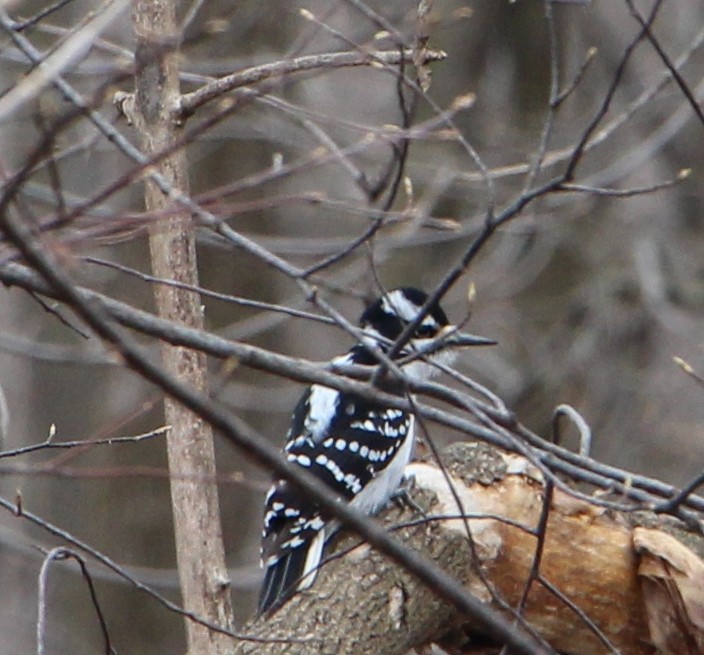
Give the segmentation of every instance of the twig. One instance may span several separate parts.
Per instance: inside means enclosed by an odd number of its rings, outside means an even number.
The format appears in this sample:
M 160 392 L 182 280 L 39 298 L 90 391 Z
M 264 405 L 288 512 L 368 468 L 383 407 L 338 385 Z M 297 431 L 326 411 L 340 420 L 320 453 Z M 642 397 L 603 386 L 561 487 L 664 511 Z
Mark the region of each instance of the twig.
M 583 132 L 570 157 L 564 175 L 564 182 L 571 182 L 574 178 L 577 167 L 583 156 L 588 143 L 596 129 L 609 110 L 611 103 L 625 71 L 626 66 L 639 43 L 645 38 L 647 29 L 655 19 L 663 0 L 656 0 L 652 8 L 647 21 L 637 35 L 627 46 L 615 71 L 608 89 L 598 109 L 586 128 Z
M 595 47 L 591 47 L 587 51 L 581 65 L 573 77 L 571 81 L 563 90 L 558 92 L 556 96 L 553 97 L 551 104 L 557 109 L 576 89 L 580 83 L 589 66 L 593 61 L 598 51 Z
M 516 610 L 520 617 L 525 610 L 530 591 L 534 582 L 540 579 L 540 568 L 542 561 L 547 534 L 548 522 L 553 499 L 554 485 L 549 478 L 545 482 L 541 512 L 537 524 L 532 533 L 536 538 L 536 546 L 527 580 Z M 501 651 L 501 655 L 508 655 L 508 651 L 505 645 Z
M 590 427 L 584 418 L 571 406 L 567 404 L 561 404 L 554 409 L 552 420 L 552 441 L 557 445 L 561 445 L 562 439 L 562 434 L 560 428 L 560 420 L 563 416 L 569 418 L 577 429 L 579 434 L 579 447 L 578 451 L 580 456 L 586 458 L 590 457 L 592 440 L 592 432 Z
M 392 23 L 361 0 L 343 0 L 348 4 L 354 7 L 374 25 L 379 30 L 384 31 L 390 35 L 399 45 L 404 45 L 404 38 L 402 34 Z
M 70 449 L 80 447 L 87 447 L 101 445 L 111 445 L 125 443 L 138 443 L 165 434 L 170 428 L 170 426 L 164 426 L 151 431 L 137 435 L 126 437 L 115 437 L 102 439 L 55 442 L 50 435 L 44 442 L 11 450 L 0 452 L 0 459 L 15 457 L 29 453 L 49 449 Z
M 359 236 L 351 241 L 345 246 L 337 251 L 332 255 L 308 268 L 302 272 L 301 277 L 306 279 L 319 272 L 336 264 L 344 259 L 362 245 L 368 242 L 372 236 L 376 234 L 383 223 L 382 219 L 378 218 Z
M 700 375 L 690 364 L 683 359 L 677 356 L 672 359 L 685 373 L 699 384 L 699 385 L 704 386 L 704 376 Z
M 301 318 L 329 325 L 335 325 L 334 321 L 330 318 L 276 304 L 253 300 L 227 294 L 215 292 L 198 285 L 193 285 L 178 281 L 157 277 L 114 262 L 86 255 L 83 260 L 90 263 L 111 268 L 138 278 L 146 282 L 170 286 L 196 292 L 203 296 L 232 303 L 243 307 L 247 307 L 274 312 L 297 318 Z
M 68 5 L 68 4 L 74 0 L 58 0 L 44 8 L 31 17 L 23 20 L 17 21 L 14 24 L 14 29 L 18 31 L 22 31 L 28 28 L 36 25 L 46 17 Z
M 413 50 L 407 49 L 400 53 L 396 50 L 387 51 L 377 50 L 366 52 L 357 51 L 303 56 L 288 60 L 269 63 L 242 70 L 207 84 L 195 91 L 183 95 L 175 109 L 176 116 L 182 120 L 193 114 L 197 109 L 228 92 L 244 87 L 250 87 L 265 81 L 307 71 L 374 65 L 395 66 L 404 61 L 412 62 Z M 444 60 L 447 55 L 443 51 L 429 50 L 426 55 L 426 63 Z
M 287 642 L 291 640 L 264 639 L 226 629 L 186 610 L 157 592 L 130 574 L 128 570 L 117 563 L 109 557 L 67 531 L 62 529 L 48 521 L 18 505 L 0 496 L 0 506 L 14 515 L 22 518 L 39 527 L 50 534 L 61 539 L 75 548 L 87 554 L 118 576 L 126 580 L 137 590 L 146 594 L 168 610 L 174 613 L 187 618 L 215 631 L 243 641 L 264 642 L 280 641 Z
M 671 513 L 678 509 L 681 505 L 685 504 L 688 498 L 698 488 L 704 484 L 704 473 L 701 473 L 691 481 L 678 493 L 670 500 L 659 504 L 655 506 L 654 511 L 662 513 Z
M 524 192 L 533 186 L 541 171 L 545 156 L 553 131 L 557 111 L 559 107 L 558 101 L 560 72 L 557 36 L 552 6 L 552 0 L 544 0 L 544 16 L 548 34 L 550 70 L 550 96 L 536 155 L 532 159 L 523 187 Z
M 615 197 L 624 198 L 647 194 L 670 188 L 688 178 L 691 173 L 691 169 L 682 169 L 675 179 L 665 181 L 642 187 L 636 187 L 625 189 L 611 189 L 571 183 L 565 183 L 559 186 L 559 191 L 571 192 L 588 193 L 600 196 Z
M 92 19 L 88 21 L 82 30 L 71 36 L 55 51 L 46 57 L 38 56 L 34 70 L 12 86 L 10 90 L 0 98 L 0 120 L 9 116 L 29 100 L 38 96 L 41 91 L 56 80 L 67 69 L 87 53 L 91 46 L 92 39 L 112 24 L 128 4 L 127 0 L 108 0 L 104 8 L 95 12 Z M 15 42 L 21 41 L 23 37 L 19 33 L 16 24 L 3 9 L 0 13 L 2 26 L 8 31 Z
M 73 324 L 54 306 L 43 299 L 38 294 L 30 292 L 30 296 L 41 306 L 44 311 L 56 318 L 59 322 L 70 330 L 86 340 L 90 338 L 90 334 L 83 330 L 78 326 Z
M 646 21 L 635 6 L 632 0 L 626 0 L 631 13 L 638 22 L 643 30 L 648 40 L 651 44 L 677 84 L 702 125 L 704 126 L 704 112 L 691 91 L 688 85 L 680 73 L 678 69 L 665 52 L 659 41 L 654 35 L 651 28 L 653 21 L 653 17 Z M 659 1 L 656 5 L 660 5 Z
M 10 415 L 6 397 L 2 385 L 0 385 L 0 449 L 3 446 L 8 435 L 10 420 Z
M 37 655 L 45 655 L 45 643 L 44 639 L 47 607 L 47 583 L 49 567 L 53 561 L 65 559 L 73 559 L 78 563 L 81 573 L 87 584 L 92 604 L 96 612 L 104 642 L 106 655 L 116 655 L 116 651 L 112 644 L 106 620 L 104 614 L 97 597 L 97 593 L 90 573 L 84 559 L 77 553 L 69 549 L 58 547 L 48 552 L 40 569 L 38 589 L 37 649 Z
M 596 636 L 612 655 L 621 655 L 621 651 L 616 648 L 606 635 L 591 619 L 586 612 L 585 612 L 571 600 L 561 591 L 540 574 L 538 579 L 541 585 L 547 589 L 551 593 L 573 611 Z

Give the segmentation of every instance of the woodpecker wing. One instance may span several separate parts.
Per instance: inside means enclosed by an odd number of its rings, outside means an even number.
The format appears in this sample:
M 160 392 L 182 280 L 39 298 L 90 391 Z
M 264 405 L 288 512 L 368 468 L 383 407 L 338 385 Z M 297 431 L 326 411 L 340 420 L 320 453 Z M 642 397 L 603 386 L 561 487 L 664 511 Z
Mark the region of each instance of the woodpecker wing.
M 284 450 L 288 460 L 308 470 L 327 485 L 335 495 L 341 497 L 365 513 L 372 514 L 380 510 L 398 488 L 411 453 L 413 420 L 408 413 L 318 385 L 313 385 L 304 394 L 295 410 Z M 274 610 L 296 591 L 311 586 L 321 559 L 325 541 L 336 528 L 335 524 L 322 515 L 317 506 L 302 495 L 285 480 L 277 480 L 267 496 L 262 547 L 262 558 L 267 570 L 259 606 L 260 614 Z

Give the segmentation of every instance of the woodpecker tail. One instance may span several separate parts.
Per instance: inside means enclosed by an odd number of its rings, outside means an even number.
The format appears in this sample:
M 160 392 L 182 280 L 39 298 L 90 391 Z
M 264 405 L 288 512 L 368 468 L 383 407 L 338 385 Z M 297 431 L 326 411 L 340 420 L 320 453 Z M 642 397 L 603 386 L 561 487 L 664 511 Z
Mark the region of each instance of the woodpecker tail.
M 265 578 L 260 595 L 258 607 L 258 616 L 269 614 L 277 609 L 298 591 L 310 587 L 314 582 L 321 559 L 325 542 L 325 530 L 319 530 L 311 541 L 306 541 L 294 548 L 290 548 L 281 553 L 279 557 L 267 559 Z

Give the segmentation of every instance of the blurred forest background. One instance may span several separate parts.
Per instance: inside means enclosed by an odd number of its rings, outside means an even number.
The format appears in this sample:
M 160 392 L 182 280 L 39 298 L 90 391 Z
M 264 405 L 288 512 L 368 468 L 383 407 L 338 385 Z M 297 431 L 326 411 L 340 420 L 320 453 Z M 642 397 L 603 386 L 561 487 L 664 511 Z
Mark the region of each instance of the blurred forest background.
M 579 163 L 574 182 L 589 190 L 549 194 L 530 204 L 494 236 L 443 303 L 453 321 L 466 316 L 468 283 L 477 286 L 468 330 L 497 339 L 498 346 L 465 353 L 457 368 L 497 393 L 528 427 L 547 437 L 554 406 L 570 402 L 594 428 L 594 458 L 681 485 L 702 470 L 704 390 L 672 361 L 677 355 L 704 372 L 701 324 L 704 306 L 704 226 L 702 193 L 704 126 L 648 41 L 641 41 L 626 64 L 608 111 Z M 639 25 L 625 0 L 553 3 L 554 54 L 545 3 L 538 0 L 445 0 L 434 4 L 429 23 L 430 47 L 446 51 L 447 59 L 433 64 L 429 99 L 417 100 L 406 170 L 407 180 L 374 240 L 316 274 L 319 292 L 354 322 L 377 286 L 413 285 L 431 290 L 459 259 L 484 221 L 488 207 L 504 208 L 530 186 L 559 172 L 600 107 Z M 394 161 L 388 134 L 403 122 L 397 78 L 389 68 L 327 68 L 280 79 L 232 108 L 224 97 L 199 109 L 186 125 L 193 135 L 187 148 L 193 198 L 267 249 L 304 269 L 332 256 L 362 234 L 375 217 L 366 190 Z M 23 166 L 29 153 L 50 129 L 56 131 L 52 154 L 22 185 L 21 201 L 38 222 L 59 217 L 50 236 L 75 277 L 83 284 L 138 307 L 153 310 L 151 283 L 105 262 L 148 273 L 148 250 L 139 215 L 143 208 L 143 185 L 134 179 L 65 225 L 59 219 L 127 173 L 133 165 L 83 116 L 55 127 L 70 106 L 47 86 L 9 111 L 0 96 L 0 172 L 4 179 Z M 86 339 L 64 323 L 81 324 L 67 312 L 49 310 L 22 290 L 1 288 L 0 293 L 0 378 L 9 416 L 2 451 L 43 442 L 55 427 L 57 442 L 137 435 L 161 427 L 160 393 L 118 363 L 97 339 Z M 141 442 L 28 454 L 0 460 L 0 493 L 10 501 L 21 493 L 22 505 L 128 566 L 170 598 L 178 600 L 164 445 L 159 435 Z M 395 48 L 395 32 L 412 39 L 417 27 L 417 3 L 406 0 L 244 0 L 183 2 L 182 89 L 193 90 L 209 79 L 251 66 L 316 53 Z M 257 587 L 261 503 L 269 479 L 226 443 L 217 443 L 221 510 L 239 620 L 249 615 Z M 0 655 L 35 650 L 40 550 L 61 542 L 5 512 L 0 519 Z M 351 339 L 338 328 L 205 296 L 206 327 L 220 335 L 317 362 L 348 348 Z M 133 28 L 127 6 L 62 73 L 127 138 L 137 143 L 134 132 L 111 102 L 115 90 L 132 91 Z M 118 651 L 135 655 L 183 650 L 183 620 L 129 586 L 98 573 L 98 590 Z M 203 230 L 198 251 L 202 287 L 224 294 L 311 311 L 294 281 Z M 266 438 L 279 445 L 302 386 L 288 380 L 212 361 L 211 384 L 218 397 Z M 76 566 L 54 568 L 49 576 L 47 654 L 92 654 L 103 648 L 99 628 Z M 681 76 L 697 98 L 704 93 L 704 6 L 696 0 L 663 1 L 652 30 L 672 62 L 686 55 Z M 18 24 L 47 8 L 47 2 L 0 1 L 18 31 L 43 54 L 61 46 L 102 6 L 96 2 L 72 0 L 18 30 Z M 0 88 L 9 93 L 32 67 L 5 25 L 0 31 Z M 549 111 L 551 67 L 558 66 L 560 90 L 577 83 L 553 115 Z M 548 117 L 553 122 L 540 172 L 530 177 Z M 436 429 L 433 434 L 440 444 L 461 436 Z M 16 253 L 2 241 L 0 259 L 10 262 Z M 660 187 L 656 192 L 607 193 Z M 645 16 L 653 2 L 637 2 Z M 437 118 L 448 109 L 452 125 Z

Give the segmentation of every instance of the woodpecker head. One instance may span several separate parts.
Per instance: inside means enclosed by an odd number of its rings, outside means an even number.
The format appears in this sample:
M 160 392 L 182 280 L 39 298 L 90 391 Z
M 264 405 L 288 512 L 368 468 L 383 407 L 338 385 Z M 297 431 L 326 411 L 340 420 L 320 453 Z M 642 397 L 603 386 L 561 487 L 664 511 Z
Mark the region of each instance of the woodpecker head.
M 415 377 L 426 379 L 434 374 L 437 369 L 413 357 L 413 353 L 427 353 L 427 360 L 450 364 L 455 356 L 454 347 L 474 345 L 488 345 L 496 343 L 491 340 L 461 333 L 449 321 L 445 313 L 438 303 L 434 303 L 416 329 L 409 342 L 395 358 L 410 361 L 403 366 L 405 372 Z M 388 292 L 369 305 L 360 318 L 360 326 L 369 339 L 364 339 L 368 346 L 388 351 L 409 324 L 415 321 L 428 299 L 427 294 L 415 288 L 403 287 Z

